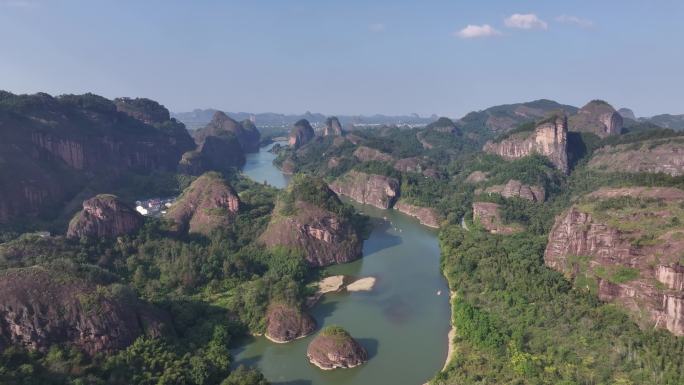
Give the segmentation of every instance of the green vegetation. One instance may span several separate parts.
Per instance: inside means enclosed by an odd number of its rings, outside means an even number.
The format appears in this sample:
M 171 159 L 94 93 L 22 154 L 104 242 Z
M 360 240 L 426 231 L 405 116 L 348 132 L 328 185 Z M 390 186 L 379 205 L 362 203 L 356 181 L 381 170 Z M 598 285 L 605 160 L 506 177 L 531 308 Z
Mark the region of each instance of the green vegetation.
M 329 325 L 322 329 L 321 334 L 321 335 L 329 337 L 345 337 L 343 338 L 349 337 L 349 333 L 343 328 L 337 325 Z
M 453 288 L 458 291 L 454 314 L 457 336 L 456 343 L 457 351 L 446 370 L 433 379 L 433 384 L 498 384 L 505 383 L 528 384 L 680 384 L 684 379 L 684 363 L 681 358 L 684 351 L 684 340 L 676 338 L 664 331 L 642 330 L 615 306 L 601 303 L 591 294 L 573 288 L 563 276 L 545 267 L 542 259 L 546 238 L 528 233 L 507 236 L 493 235 L 477 231 L 465 231 L 456 225 L 442 230 L 440 240 L 443 253 L 443 268 Z M 632 279 L 634 271 L 620 269 L 611 275 L 615 280 Z

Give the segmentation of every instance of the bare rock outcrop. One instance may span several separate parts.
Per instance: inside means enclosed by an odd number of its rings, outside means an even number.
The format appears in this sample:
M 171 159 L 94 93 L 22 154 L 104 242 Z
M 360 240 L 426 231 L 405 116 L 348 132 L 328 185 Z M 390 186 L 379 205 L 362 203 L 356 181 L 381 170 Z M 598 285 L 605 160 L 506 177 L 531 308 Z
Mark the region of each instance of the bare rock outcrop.
M 475 171 L 468 175 L 467 179 L 466 177 L 466 182 L 475 184 L 478 183 L 486 181 L 488 178 L 488 173 L 481 171 Z
M 306 336 L 314 332 L 316 326 L 316 322 L 310 315 L 296 307 L 282 304 L 271 304 L 268 309 L 266 317 L 267 321 L 267 327 L 265 335 L 269 340 L 278 343 L 286 343 Z
M 517 159 L 534 154 L 538 154 L 546 156 L 558 169 L 566 173 L 568 172 L 567 138 L 568 126 L 566 116 L 555 116 L 539 123 L 533 131 L 527 132 L 515 133 L 499 141 L 490 141 L 485 144 L 483 151 L 498 155 L 508 160 Z
M 481 224 L 488 231 L 495 234 L 511 234 L 519 231 L 519 227 L 512 225 L 505 225 L 501 217 L 500 209 L 500 205 L 496 203 L 486 202 L 473 202 L 473 219 Z
M 637 173 L 664 173 L 673 176 L 679 176 L 684 175 L 684 138 L 679 137 L 664 139 L 648 140 L 641 142 L 602 147 L 596 151 L 589 162 L 588 167 L 599 171 Z
M 210 172 L 199 177 L 189 186 L 169 209 L 165 217 L 171 221 L 175 230 L 179 232 L 185 232 L 209 235 L 213 230 L 229 226 L 240 209 L 240 201 L 238 195 L 233 189 L 218 173 Z
M 100 238 L 114 238 L 121 235 L 133 233 L 141 227 L 144 221 L 143 217 L 130 206 L 123 202 L 117 197 L 113 195 L 101 194 L 87 200 L 83 202 L 83 209 L 73 217 L 69 225 L 67 233 L 67 238 L 79 238 L 83 237 Z
M 593 100 L 584 106 L 574 115 L 569 118 L 569 130 L 574 131 L 589 132 L 597 135 L 602 138 L 612 135 L 621 134 L 623 127 L 623 118 L 611 105 L 604 101 L 600 100 Z
M 170 322 L 166 314 L 138 300 L 133 291 L 123 286 L 83 278 L 69 271 L 58 269 L 54 266 L 47 267 L 35 266 L 26 268 L 3 270 L 0 275 L 0 350 L 5 345 L 21 346 L 31 350 L 46 351 L 51 346 L 58 344 L 70 345 L 90 356 L 100 353 L 110 353 L 128 346 L 140 335 L 160 336 Z
M 544 202 L 545 198 L 545 189 L 541 186 L 527 185 L 517 180 L 511 179 L 504 185 L 496 185 L 485 188 L 484 193 L 491 194 L 498 194 L 506 198 L 517 197 L 535 202 Z
M 270 221 L 266 229 L 259 238 L 260 242 L 268 247 L 282 247 L 300 251 L 308 264 L 317 267 L 350 262 L 361 257 L 363 240 L 357 229 L 353 227 L 349 217 L 341 214 L 342 203 L 332 190 L 320 179 L 307 177 L 300 180 L 294 180 L 289 187 L 278 200 Z
M 440 218 L 437 212 L 434 208 L 417 206 L 407 203 L 402 200 L 400 200 L 394 205 L 394 209 L 410 216 L 417 218 L 423 225 L 434 228 L 439 228 L 440 222 Z
M 359 160 L 364 162 L 368 161 L 372 161 L 393 162 L 394 158 L 390 155 L 379 150 L 365 146 L 360 146 L 354 151 L 353 155 Z
M 288 141 L 289 145 L 296 149 L 311 141 L 315 137 L 315 133 L 308 120 L 302 119 L 295 123 L 290 133 Z
M 330 326 L 323 329 L 313 340 L 309 345 L 307 349 L 307 357 L 311 363 L 324 370 L 330 370 L 340 368 L 351 368 L 364 364 L 368 359 L 368 353 L 348 332 L 341 328 L 336 326 Z
M 620 108 L 617 112 L 620 114 L 623 119 L 626 119 L 637 120 L 637 118 L 632 110 L 628 108 Z
M 42 93 L 31 95 L 16 95 L 0 90 L 0 155 L 3 171 L 0 176 L 0 223 L 7 223 L 17 219 L 30 219 L 40 215 L 49 220 L 62 213 L 53 209 L 76 197 L 87 184 L 96 179 L 104 184 L 128 171 L 145 172 L 174 172 L 182 154 L 196 146 L 182 123 L 168 118 L 168 111 L 155 102 L 149 101 L 135 111 L 121 109 L 115 102 L 93 94 L 52 96 Z
M 663 327 L 677 335 L 684 335 L 684 268 L 679 264 L 684 247 L 684 211 L 680 205 L 684 202 L 684 190 L 669 188 L 642 188 L 627 188 L 601 189 L 589 195 L 558 217 L 550 233 L 544 259 L 548 266 L 564 273 L 577 284 L 594 292 L 603 300 L 618 303 L 628 310 L 639 324 L 645 327 Z
M 211 121 L 203 128 L 196 130 L 194 135 L 195 139 L 198 144 L 202 143 L 209 136 L 226 136 L 228 133 L 234 135 L 240 145 L 242 150 L 247 153 L 252 152 L 257 152 L 259 149 L 260 133 L 251 121 L 247 120 L 242 122 L 238 122 L 231 118 L 222 111 L 216 111 L 213 116 Z
M 387 209 L 392 207 L 399 196 L 400 183 L 396 179 L 381 175 L 369 174 L 353 170 L 347 173 L 336 180 L 329 187 L 338 194 L 346 196 L 360 203 L 367 204 L 383 209 Z
M 333 116 L 327 118 L 325 124 L 323 135 L 326 136 L 342 136 L 342 127 L 337 117 Z

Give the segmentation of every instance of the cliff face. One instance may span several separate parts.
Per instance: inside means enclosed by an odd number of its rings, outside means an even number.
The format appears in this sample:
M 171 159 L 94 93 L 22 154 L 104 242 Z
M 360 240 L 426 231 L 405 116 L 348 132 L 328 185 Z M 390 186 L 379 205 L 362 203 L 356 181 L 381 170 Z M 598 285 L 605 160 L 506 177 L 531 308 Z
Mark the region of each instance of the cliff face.
M 608 146 L 601 148 L 595 152 L 588 165 L 589 168 L 603 171 L 637 173 L 643 172 L 652 173 L 664 173 L 674 176 L 684 175 L 684 138 L 675 138 L 649 140 L 636 143 Z
M 209 235 L 213 230 L 229 226 L 240 209 L 240 201 L 238 195 L 228 183 L 218 174 L 213 172 L 203 174 L 192 183 L 169 209 L 165 217 L 171 220 L 175 225 L 175 230 L 177 231 Z
M 538 124 L 532 133 L 522 133 L 514 134 L 498 142 L 490 141 L 485 144 L 483 151 L 501 156 L 506 159 L 516 159 L 531 155 L 535 153 L 546 156 L 558 169 L 564 172 L 568 173 L 567 140 L 568 125 L 566 116 L 560 116 Z
M 347 196 L 355 200 L 360 203 L 369 204 L 382 209 L 390 209 L 398 198 L 400 184 L 396 179 L 389 177 L 373 174 L 368 174 L 352 170 L 336 180 L 329 187 L 338 194 Z
M 35 266 L 21 269 L 10 269 L 0 272 L 0 295 L 3 299 L 0 304 L 0 348 L 8 344 L 24 347 L 33 350 L 46 351 L 52 344 L 65 344 L 73 346 L 91 356 L 97 353 L 109 353 L 127 347 L 140 335 L 160 336 L 164 325 L 170 325 L 167 315 L 138 300 L 133 293 L 120 286 L 88 281 L 70 273 Z
M 684 246 L 684 212 L 680 206 L 684 199 L 684 191 L 671 188 L 621 188 L 617 189 L 602 189 L 591 194 L 557 218 L 550 235 L 544 258 L 547 265 L 564 273 L 576 283 L 593 291 L 604 301 L 616 302 L 628 309 L 638 323 L 645 327 L 663 327 L 677 335 L 684 335 L 684 268 L 679 264 Z M 606 205 L 612 201 L 617 203 Z
M 436 179 L 440 177 L 440 173 L 436 169 L 434 165 L 427 159 L 420 157 L 411 157 L 397 160 L 393 165 L 393 168 L 398 171 L 408 173 L 418 173 L 423 175 L 427 177 L 435 178 Z
M 83 210 L 76 214 L 70 223 L 66 237 L 73 238 L 87 237 L 100 238 L 104 237 L 111 238 L 137 231 L 142 225 L 144 221 L 142 216 L 131 207 L 118 199 L 118 197 L 111 195 L 98 195 L 83 202 Z
M 294 307 L 281 304 L 273 304 L 269 306 L 267 313 L 267 328 L 265 336 L 270 340 L 277 343 L 286 343 L 306 336 L 314 332 L 316 325 L 315 320 L 308 314 Z
M 238 141 L 243 152 L 257 152 L 259 148 L 260 134 L 252 122 L 247 120 L 241 123 L 237 122 L 221 111 L 217 111 L 213 116 L 212 120 L 203 128 L 196 130 L 194 134 L 195 141 L 199 144 L 203 143 L 207 137 L 223 137 L 232 134 Z
M 342 136 L 342 127 L 337 117 L 333 117 L 326 118 L 325 126 L 323 134 L 325 136 Z
M 89 180 L 97 178 L 102 182 L 130 171 L 144 172 L 163 171 L 174 171 L 182 153 L 195 147 L 183 125 L 172 120 L 161 121 L 169 112 L 159 106 L 154 111 L 139 107 L 136 113 L 129 110 L 120 110 L 114 102 L 92 94 L 54 97 L 46 94 L 26 95 L 16 95 L 0 92 L 0 157 L 6 165 L 0 174 L 0 192 L 2 196 L 0 207 L 0 221 L 7 222 L 14 218 L 25 218 L 47 213 L 53 206 L 60 206 L 79 192 Z M 155 121 L 148 125 L 145 120 Z
M 354 151 L 353 155 L 358 159 L 363 162 L 370 161 L 376 161 L 391 162 L 394 160 L 392 156 L 381 151 L 376 149 L 364 146 L 360 146 Z
M 268 247 L 282 246 L 300 251 L 309 265 L 314 266 L 325 266 L 333 264 L 346 263 L 361 257 L 363 240 L 360 235 L 347 218 L 318 203 L 311 202 L 327 202 L 336 208 L 340 208 L 342 204 L 334 193 L 322 181 L 312 178 L 305 181 L 306 186 L 298 185 L 291 186 L 278 201 L 270 222 L 259 240 Z M 299 192 L 303 190 L 313 191 L 317 198 L 311 198 Z
M 603 101 L 595 100 L 590 102 L 581 108 L 576 115 L 571 116 L 569 120 L 569 126 L 571 131 L 591 132 L 603 138 L 612 135 L 621 134 L 623 126 L 623 118 L 611 105 Z
M 517 180 L 510 180 L 504 185 L 497 185 L 488 187 L 483 191 L 486 193 L 494 193 L 499 194 L 505 198 L 517 197 L 535 202 L 544 202 L 545 198 L 545 189 L 541 186 L 526 185 Z
M 495 234 L 511 234 L 519 231 L 519 227 L 512 225 L 504 225 L 500 212 L 500 205 L 489 202 L 474 202 L 472 206 L 473 208 L 473 219 L 481 224 L 488 231 Z
M 298 148 L 302 146 L 310 141 L 315 137 L 315 133 L 309 122 L 305 119 L 302 119 L 296 122 L 291 131 L 289 137 L 288 144 L 294 148 Z
M 413 205 L 407 203 L 399 200 L 393 208 L 403 213 L 416 218 L 420 221 L 420 223 L 426 226 L 434 228 L 439 228 L 439 216 L 436 210 L 432 208 Z
M 245 152 L 258 151 L 259 134 L 255 127 L 249 123 L 247 128 L 229 117 L 221 111 L 217 111 L 210 122 L 204 127 L 195 131 L 194 138 L 198 149 L 184 154 L 179 165 L 179 171 L 195 175 L 208 171 L 225 171 L 231 168 L 240 167 L 245 164 Z

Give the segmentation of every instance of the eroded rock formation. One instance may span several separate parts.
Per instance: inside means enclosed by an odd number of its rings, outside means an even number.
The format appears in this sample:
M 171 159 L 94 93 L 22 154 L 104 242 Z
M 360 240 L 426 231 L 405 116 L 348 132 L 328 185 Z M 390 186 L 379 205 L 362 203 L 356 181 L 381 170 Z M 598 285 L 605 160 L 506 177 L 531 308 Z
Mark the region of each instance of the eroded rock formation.
M 266 317 L 267 321 L 267 327 L 265 335 L 269 340 L 278 343 L 284 343 L 292 341 L 296 339 L 304 337 L 314 332 L 316 325 L 315 320 L 307 313 L 295 307 L 282 304 L 271 304 L 268 309 Z
M 488 202 L 473 202 L 473 219 L 481 224 L 488 231 L 495 234 L 511 234 L 520 230 L 517 227 L 512 225 L 505 225 L 501 217 L 499 204 Z
M 320 180 L 315 178 L 307 178 L 306 181 L 294 181 L 282 197 L 278 199 L 273 215 L 266 229 L 258 240 L 269 248 L 278 246 L 300 251 L 309 265 L 314 266 L 325 266 L 333 264 L 346 263 L 361 257 L 363 240 L 357 230 L 352 226 L 350 219 L 330 210 L 341 208 L 342 203 L 332 190 Z M 313 203 L 312 199 L 299 192 L 298 183 L 307 183 L 306 189 L 317 194 L 316 202 L 326 202 L 335 208 Z
M 650 140 L 634 143 L 603 147 L 596 151 L 590 161 L 588 167 L 596 170 L 612 172 L 645 173 L 664 173 L 673 176 L 679 176 L 684 175 L 684 138 L 680 137 Z
M 170 325 L 167 315 L 138 300 L 133 291 L 120 285 L 89 281 L 69 271 L 63 271 L 53 267 L 33 267 L 0 271 L 0 349 L 8 344 L 45 352 L 51 345 L 64 344 L 73 346 L 90 356 L 100 353 L 110 353 L 128 346 L 140 335 L 161 336 L 164 325 Z
M 490 141 L 485 144 L 483 151 L 501 156 L 505 159 L 517 159 L 537 153 L 546 156 L 559 170 L 568 173 L 567 138 L 568 128 L 566 116 L 555 116 L 537 125 L 534 131 L 517 133 L 513 134 L 506 138 L 499 141 Z
M 342 127 L 337 117 L 332 116 L 326 119 L 325 125 L 323 133 L 324 136 L 342 136 Z
M 396 179 L 382 175 L 370 174 L 352 170 L 336 180 L 329 187 L 338 194 L 347 196 L 355 200 L 360 203 L 372 205 L 379 208 L 386 209 L 391 208 L 399 196 L 400 183 Z
M 0 156 L 3 160 L 3 172 L 0 176 L 0 223 L 6 223 L 16 218 L 29 218 L 44 214 L 57 215 L 53 209 L 76 196 L 88 182 L 97 179 L 104 184 L 126 172 L 134 170 L 138 172 L 174 171 L 183 153 L 194 148 L 194 143 L 183 125 L 172 119 L 165 120 L 169 112 L 157 103 L 149 101 L 140 105 L 136 100 L 121 99 L 117 103 L 92 94 L 53 97 L 47 94 L 17 95 L 0 91 Z M 125 100 L 126 109 L 119 108 Z M 135 110 L 128 108 L 131 104 L 135 105 Z
M 240 209 L 240 201 L 238 195 L 228 183 L 217 173 L 210 172 L 198 177 L 183 193 L 169 209 L 165 217 L 173 222 L 176 231 L 208 235 L 214 230 L 229 226 Z
M 203 128 L 196 130 L 194 135 L 195 141 L 199 144 L 203 143 L 207 137 L 212 136 L 217 137 L 226 136 L 228 133 L 234 135 L 244 152 L 257 152 L 259 148 L 260 133 L 251 121 L 246 120 L 241 123 L 236 121 L 220 110 L 214 113 L 211 121 Z
M 594 133 L 600 137 L 605 137 L 622 133 L 623 123 L 623 118 L 611 105 L 604 101 L 598 100 L 593 100 L 584 106 L 574 115 L 569 118 L 569 129 L 572 131 L 578 131 Z
M 141 227 L 144 221 L 143 217 L 130 206 L 123 202 L 117 197 L 113 195 L 100 194 L 83 202 L 83 209 L 78 213 L 74 217 L 71 221 L 67 233 L 67 237 L 72 238 L 90 237 L 93 238 L 113 238 L 121 235 L 133 233 Z
M 295 123 L 290 133 L 288 141 L 289 145 L 296 149 L 311 141 L 315 137 L 315 133 L 308 120 L 302 119 Z
M 557 217 L 550 234 L 544 258 L 547 265 L 564 273 L 576 283 L 580 282 L 604 300 L 618 303 L 629 310 L 639 324 L 645 327 L 663 327 L 678 335 L 684 335 L 684 294 L 682 283 L 684 279 L 684 268 L 679 264 L 684 246 L 684 226 L 680 224 L 684 218 L 680 205 L 684 200 L 684 191 L 672 188 L 627 188 L 605 189 L 593 193 Z M 619 204 L 620 211 L 614 208 L 602 209 L 596 203 L 622 197 L 641 200 L 632 205 L 626 201 Z
M 394 209 L 410 216 L 417 218 L 423 225 L 434 228 L 439 228 L 440 221 L 439 216 L 434 208 L 417 206 L 409 204 L 401 200 L 400 200 L 395 204 Z
M 492 193 L 501 195 L 505 198 L 517 197 L 535 202 L 544 202 L 545 198 L 545 189 L 541 186 L 526 185 L 519 181 L 511 179 L 504 185 L 496 185 L 488 187 L 484 190 L 484 193 L 492 194 Z
M 343 329 L 339 327 L 332 326 L 324 329 L 319 333 L 309 345 L 307 349 L 307 357 L 311 363 L 324 370 L 330 370 L 338 368 L 351 368 L 364 364 L 368 359 L 368 354 L 366 350 Z

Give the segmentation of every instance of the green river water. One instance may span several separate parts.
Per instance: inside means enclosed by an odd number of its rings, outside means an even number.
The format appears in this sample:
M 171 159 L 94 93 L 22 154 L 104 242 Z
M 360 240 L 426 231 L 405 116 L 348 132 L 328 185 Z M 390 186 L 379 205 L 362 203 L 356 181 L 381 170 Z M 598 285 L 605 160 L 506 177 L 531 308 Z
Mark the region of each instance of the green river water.
M 322 371 L 307 361 L 306 350 L 312 336 L 284 344 L 275 344 L 262 337 L 252 337 L 234 351 L 236 364 L 256 365 L 273 384 L 292 385 L 354 384 L 361 385 L 421 385 L 442 368 L 446 357 L 450 314 L 447 285 L 439 270 L 439 250 L 436 231 L 420 225 L 417 220 L 392 210 L 381 210 L 365 205 L 353 204 L 358 210 L 371 217 L 374 228 L 369 238 L 364 242 L 363 258 L 349 264 L 334 266 L 327 269 L 330 274 L 345 274 L 359 277 L 372 276 L 377 278 L 376 286 L 371 292 L 328 294 L 310 311 L 320 327 L 333 324 L 342 326 L 369 351 L 369 363 L 356 368 Z M 268 147 L 255 154 L 248 155 L 244 173 L 256 181 L 265 181 L 277 187 L 284 187 L 289 180 L 272 165 L 274 155 L 266 151 Z

